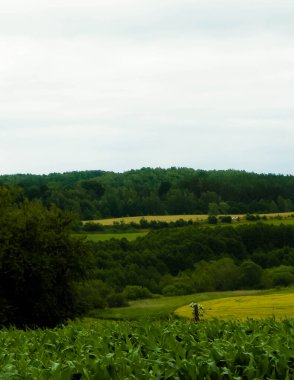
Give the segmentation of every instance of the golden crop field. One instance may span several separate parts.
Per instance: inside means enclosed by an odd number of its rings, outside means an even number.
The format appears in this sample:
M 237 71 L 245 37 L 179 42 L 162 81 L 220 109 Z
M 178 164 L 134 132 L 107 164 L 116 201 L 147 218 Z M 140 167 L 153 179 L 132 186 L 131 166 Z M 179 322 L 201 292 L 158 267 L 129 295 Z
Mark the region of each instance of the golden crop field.
M 112 225 L 115 223 L 120 223 L 122 222 L 126 224 L 131 224 L 129 223 L 133 222 L 138 224 L 143 219 L 149 222 L 151 221 L 155 221 L 174 222 L 180 219 L 182 219 L 186 221 L 190 220 L 197 221 L 204 221 L 207 219 L 207 215 L 157 215 L 153 216 L 139 216 L 131 217 L 115 218 L 96 220 L 90 221 L 94 223 L 99 223 L 106 226 L 108 225 Z
M 204 319 L 217 318 L 229 320 L 233 319 L 236 320 L 246 320 L 247 318 L 260 319 L 272 317 L 279 319 L 294 317 L 294 294 L 280 294 L 263 295 L 254 295 L 231 297 L 211 300 L 202 302 L 205 311 L 203 317 Z M 192 308 L 188 305 L 176 309 L 175 314 L 181 317 L 192 318 Z
M 199 215 L 191 214 L 189 215 L 156 215 L 140 216 L 130 217 L 114 218 L 85 221 L 83 222 L 99 223 L 106 226 L 110 226 L 116 223 L 123 223 L 127 224 L 134 223 L 140 223 L 140 220 L 143 219 L 149 222 L 152 221 L 174 222 L 178 220 L 182 219 L 186 221 L 192 220 L 193 221 L 207 221 L 208 215 L 204 214 Z M 294 213 L 292 212 L 288 212 L 286 213 L 277 213 L 259 214 L 262 218 L 262 216 L 266 216 L 268 218 L 277 218 L 281 217 L 282 219 L 286 218 L 293 217 Z M 232 214 L 231 217 L 239 217 L 241 220 L 246 218 L 244 214 Z

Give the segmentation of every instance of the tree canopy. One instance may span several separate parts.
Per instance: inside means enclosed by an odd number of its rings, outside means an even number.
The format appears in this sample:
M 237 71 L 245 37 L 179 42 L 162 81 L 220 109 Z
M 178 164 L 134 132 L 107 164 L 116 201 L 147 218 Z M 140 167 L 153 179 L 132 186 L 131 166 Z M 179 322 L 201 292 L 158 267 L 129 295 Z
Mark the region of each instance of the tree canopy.
M 235 170 L 214 170 L 208 171 L 185 168 L 171 168 L 167 169 L 155 168 L 143 168 L 139 170 L 131 170 L 123 173 L 105 172 L 100 170 L 39 175 L 21 174 L 0 176 L 0 182 L 4 185 L 13 185 L 22 188 L 24 196 L 31 200 L 40 199 L 44 206 L 49 206 L 53 203 L 63 210 L 71 210 L 79 214 L 81 219 L 96 219 L 106 217 L 115 217 L 144 215 L 177 214 L 224 214 L 281 212 L 294 210 L 294 177 L 274 174 L 258 174 Z
M 72 238 L 70 234 L 70 228 L 73 222 L 73 218 L 71 214 L 63 212 L 54 206 L 49 209 L 45 208 L 39 201 L 30 202 L 26 200 L 20 202 L 16 193 L 4 188 L 0 188 L 0 323 L 4 324 L 48 326 L 54 325 L 76 315 L 77 311 L 77 300 L 75 290 L 75 282 L 87 277 L 87 273 L 90 267 L 91 259 L 89 252 L 85 244 L 80 240 Z

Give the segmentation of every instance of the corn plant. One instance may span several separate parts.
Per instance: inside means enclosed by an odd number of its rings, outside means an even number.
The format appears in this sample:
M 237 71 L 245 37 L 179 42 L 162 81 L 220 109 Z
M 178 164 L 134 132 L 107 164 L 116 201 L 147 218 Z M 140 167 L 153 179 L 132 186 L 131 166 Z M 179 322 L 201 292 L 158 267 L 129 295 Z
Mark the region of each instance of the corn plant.
M 200 323 L 179 320 L 163 321 L 128 322 L 93 321 L 76 322 L 60 328 L 41 330 L 30 330 L 4 329 L 0 331 L 0 378 L 4 380 L 17 379 L 29 380 L 34 379 L 42 380 L 127 379 L 248 379 L 294 379 L 294 319 L 279 321 L 271 319 L 262 321 L 250 320 L 241 323 L 216 320 L 204 321 Z

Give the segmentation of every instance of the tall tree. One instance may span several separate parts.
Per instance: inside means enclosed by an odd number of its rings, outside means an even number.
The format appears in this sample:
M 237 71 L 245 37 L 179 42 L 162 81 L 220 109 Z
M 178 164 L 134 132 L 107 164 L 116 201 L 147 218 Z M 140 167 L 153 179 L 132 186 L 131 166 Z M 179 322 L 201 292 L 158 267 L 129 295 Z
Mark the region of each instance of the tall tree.
M 90 254 L 86 246 L 82 241 L 71 237 L 69 229 L 74 220 L 71 214 L 62 212 L 55 207 L 48 209 L 44 208 L 40 202 L 33 202 L 25 201 L 18 204 L 8 191 L 3 188 L 0 192 L 0 305 L 1 306 L 0 323 L 5 324 L 51 326 L 76 315 L 77 309 L 77 301 L 75 293 L 75 282 L 86 278 L 91 261 Z

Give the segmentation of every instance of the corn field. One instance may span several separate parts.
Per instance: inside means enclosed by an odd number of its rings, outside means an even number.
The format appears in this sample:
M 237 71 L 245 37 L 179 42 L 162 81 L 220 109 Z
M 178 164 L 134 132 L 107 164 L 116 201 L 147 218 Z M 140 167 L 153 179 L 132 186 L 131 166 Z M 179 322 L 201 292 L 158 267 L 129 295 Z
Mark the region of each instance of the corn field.
M 294 319 L 279 321 L 272 319 L 263 321 L 249 320 L 241 323 L 216 320 L 195 323 L 180 320 L 164 321 L 126 322 L 94 321 L 75 322 L 61 328 L 42 330 L 30 330 L 4 329 L 0 331 L 0 376 L 1 380 L 16 379 L 28 380 L 35 379 L 71 380 L 96 379 L 222 379 L 294 379 Z

